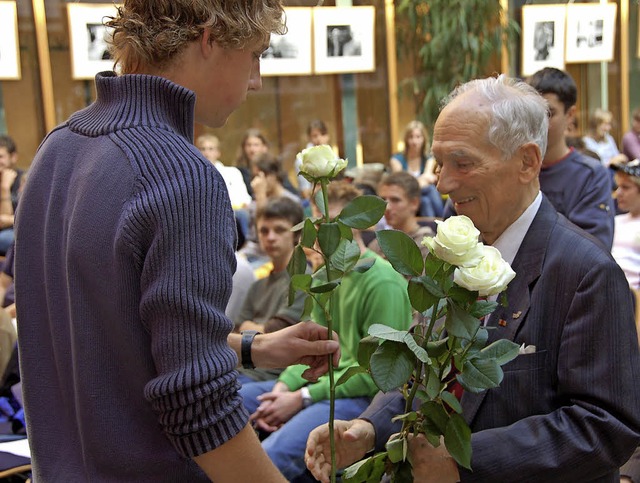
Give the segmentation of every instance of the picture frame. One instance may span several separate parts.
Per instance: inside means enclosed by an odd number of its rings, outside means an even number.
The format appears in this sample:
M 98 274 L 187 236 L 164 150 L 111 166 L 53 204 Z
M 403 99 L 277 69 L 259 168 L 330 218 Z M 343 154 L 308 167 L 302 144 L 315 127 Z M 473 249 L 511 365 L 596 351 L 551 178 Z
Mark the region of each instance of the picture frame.
M 313 14 L 314 36 L 314 74 L 370 72 L 375 70 L 375 6 L 358 6 L 356 7 L 327 7 L 315 8 Z
M 521 74 L 526 77 L 545 67 L 553 67 L 561 70 L 565 70 L 565 37 L 566 5 L 523 5 L 522 10 Z
M 70 45 L 72 64 L 72 79 L 93 79 L 98 72 L 109 70 L 113 70 L 113 61 L 108 53 L 106 40 L 110 34 L 110 29 L 103 24 L 104 17 L 114 17 L 117 13 L 117 5 L 111 4 L 67 3 L 70 38 Z
M 312 71 L 312 7 L 284 7 L 287 24 L 287 31 L 286 35 L 271 34 L 269 48 L 261 55 L 261 75 L 266 77 L 271 76 L 294 75 L 310 75 Z
M 0 80 L 19 80 L 21 77 L 20 57 L 18 31 L 17 6 L 15 1 L 0 1 Z
M 588 63 L 612 61 L 614 57 L 615 31 L 617 4 L 613 3 L 605 4 L 567 4 L 567 25 L 565 62 L 570 63 Z

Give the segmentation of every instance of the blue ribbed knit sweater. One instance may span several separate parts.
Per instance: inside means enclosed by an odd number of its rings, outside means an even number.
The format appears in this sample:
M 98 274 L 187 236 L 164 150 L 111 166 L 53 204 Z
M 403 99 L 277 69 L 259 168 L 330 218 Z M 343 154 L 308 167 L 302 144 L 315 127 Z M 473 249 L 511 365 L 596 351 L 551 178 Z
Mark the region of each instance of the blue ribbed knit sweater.
M 225 342 L 232 325 L 224 314 L 234 269 L 235 224 L 223 179 L 192 145 L 195 94 L 160 77 L 130 75 L 118 77 L 104 73 L 96 77 L 98 100 L 49 134 L 36 155 L 17 215 L 16 282 L 20 356 L 29 439 L 33 451 L 34 481 L 198 481 L 206 478 L 190 457 L 217 447 L 236 435 L 248 422 L 236 386 L 236 355 Z

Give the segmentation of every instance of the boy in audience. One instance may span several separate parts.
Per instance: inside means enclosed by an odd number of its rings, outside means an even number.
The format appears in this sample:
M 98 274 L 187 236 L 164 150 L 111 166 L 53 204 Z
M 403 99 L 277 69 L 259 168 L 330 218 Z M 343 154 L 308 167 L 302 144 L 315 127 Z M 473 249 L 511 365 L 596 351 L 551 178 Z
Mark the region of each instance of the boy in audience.
M 258 210 L 256 224 L 259 243 L 261 248 L 268 256 L 273 266 L 268 276 L 254 282 L 249 289 L 241 309 L 234 320 L 237 331 L 254 330 L 263 333 L 272 332 L 299 322 L 304 308 L 304 293 L 298 292 L 292 305 L 288 306 L 288 300 L 290 276 L 287 271 L 287 266 L 297 243 L 299 234 L 290 230 L 303 220 L 303 210 L 299 204 L 286 197 L 270 199 L 262 209 Z M 282 370 L 241 369 L 240 382 L 245 382 L 275 379 Z
M 424 258 L 428 253 L 428 248 L 421 244 L 424 237 L 434 235 L 433 230 L 428 226 L 422 226 L 418 224 L 416 214 L 421 202 L 421 189 L 417 179 L 407 171 L 398 171 L 384 177 L 378 187 L 378 195 L 386 201 L 385 218 L 388 225 L 392 228 L 403 232 L 410 236 L 420 248 Z M 384 256 L 376 238 L 369 243 L 368 248 L 380 255 Z

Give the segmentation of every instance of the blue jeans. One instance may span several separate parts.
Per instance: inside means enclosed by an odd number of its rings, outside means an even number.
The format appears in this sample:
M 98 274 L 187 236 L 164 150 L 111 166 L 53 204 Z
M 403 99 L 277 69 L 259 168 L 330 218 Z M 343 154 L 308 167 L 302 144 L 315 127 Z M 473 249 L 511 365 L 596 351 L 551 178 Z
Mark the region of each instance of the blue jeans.
M 279 429 L 263 440 L 262 446 L 273 462 L 287 480 L 291 481 L 305 473 L 304 454 L 309 433 L 318 426 L 328 422 L 329 418 L 329 400 L 319 401 L 300 411 Z M 370 403 L 370 397 L 358 397 L 357 398 L 339 399 L 335 400 L 335 419 L 350 420 L 358 417 Z M 257 400 L 257 396 L 266 392 L 270 392 L 277 381 L 274 380 L 244 384 L 240 391 L 246 408 L 252 415 L 260 404 Z
M 14 232 L 13 228 L 7 228 L 0 231 L 0 255 L 4 256 L 9 248 L 13 242 L 14 238 Z

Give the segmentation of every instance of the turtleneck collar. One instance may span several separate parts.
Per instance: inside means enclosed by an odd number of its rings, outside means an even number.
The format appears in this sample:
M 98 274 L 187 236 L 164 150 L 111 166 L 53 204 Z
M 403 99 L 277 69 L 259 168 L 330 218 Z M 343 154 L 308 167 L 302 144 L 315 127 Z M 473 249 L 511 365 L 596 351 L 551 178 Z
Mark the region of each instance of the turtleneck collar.
M 105 135 L 120 129 L 139 126 L 164 127 L 177 133 L 193 144 L 194 125 L 195 93 L 162 77 L 135 74 L 118 76 L 113 72 L 101 72 L 96 77 L 97 99 L 93 104 L 71 116 L 68 123 L 71 129 L 89 136 Z

